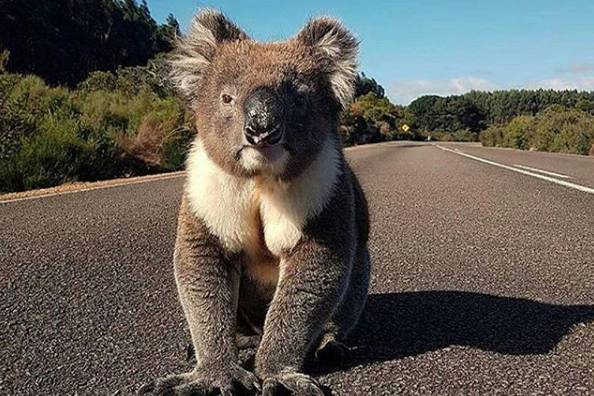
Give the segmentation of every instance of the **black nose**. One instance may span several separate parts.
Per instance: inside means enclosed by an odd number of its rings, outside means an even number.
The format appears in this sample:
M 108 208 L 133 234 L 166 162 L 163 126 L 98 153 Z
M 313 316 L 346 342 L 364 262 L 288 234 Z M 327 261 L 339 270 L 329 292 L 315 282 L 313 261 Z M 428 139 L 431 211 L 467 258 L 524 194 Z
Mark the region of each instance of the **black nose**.
M 244 109 L 246 116 L 245 130 L 244 131 L 247 142 L 252 145 L 275 144 L 279 142 L 282 137 L 281 119 L 282 113 L 282 107 L 278 96 L 272 91 L 266 88 L 261 88 L 256 90 L 246 98 L 244 105 Z

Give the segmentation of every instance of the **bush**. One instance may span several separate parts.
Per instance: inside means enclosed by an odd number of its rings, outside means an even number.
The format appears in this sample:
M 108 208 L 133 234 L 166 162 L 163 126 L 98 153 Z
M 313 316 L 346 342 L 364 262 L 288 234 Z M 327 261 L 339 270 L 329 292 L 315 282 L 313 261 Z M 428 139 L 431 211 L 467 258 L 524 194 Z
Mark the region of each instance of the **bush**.
M 66 182 L 80 180 L 93 180 L 158 171 L 181 169 L 187 149 L 195 133 L 188 125 L 183 107 L 174 97 L 165 95 L 165 91 L 158 87 L 155 92 L 148 83 L 135 88 L 135 79 L 124 83 L 124 73 L 115 74 L 96 72 L 76 90 L 60 87 L 50 88 L 38 77 L 9 74 L 0 74 L 0 190 L 5 192 L 52 186 Z M 138 72 L 135 67 L 131 74 Z
M 580 110 L 574 109 L 570 110 L 555 108 L 551 108 L 546 110 L 537 116 L 535 143 L 539 145 L 539 149 L 548 151 L 581 154 L 588 154 L 592 144 L 594 143 L 594 116 Z
M 168 170 L 177 170 L 182 168 L 186 160 L 187 154 L 196 132 L 188 127 L 182 126 L 173 131 L 167 140 L 164 141 L 162 149 L 162 167 Z
M 39 124 L 39 132 L 22 143 L 22 147 L 15 159 L 18 169 L 22 176 L 23 189 L 28 189 L 52 186 L 71 180 L 76 180 L 82 168 L 88 163 L 94 147 L 77 135 L 77 124 L 73 119 L 61 116 L 55 117 L 50 115 L 44 118 Z
M 518 116 L 509 122 L 504 129 L 502 146 L 506 147 L 524 149 L 528 149 L 529 141 L 532 135 L 532 130 L 534 127 L 534 121 L 533 117 L 527 116 Z
M 54 114 L 60 111 L 68 112 L 73 110 L 67 104 L 67 90 L 58 88 L 54 89 L 48 88 L 40 78 L 32 76 L 25 76 L 9 74 L 1 74 L 0 80 L 0 159 L 6 159 L 16 154 L 20 147 L 21 141 L 35 133 L 37 129 L 37 124 L 42 116 L 46 114 Z
M 430 137 L 431 140 L 442 141 L 452 141 L 471 142 L 475 142 L 478 138 L 477 134 L 467 129 L 462 129 L 452 132 L 442 131 L 426 132 L 421 134 L 423 140 L 427 140 Z
M 589 154 L 594 143 L 594 117 L 588 113 L 577 109 L 569 109 L 559 106 L 552 106 L 534 116 L 518 116 L 505 125 L 499 125 L 491 126 L 480 135 L 482 144 L 486 146 L 498 146 L 545 151 L 581 154 Z
M 484 131 L 479 135 L 479 139 L 483 146 L 501 146 L 503 140 L 504 130 L 504 125 L 492 125 Z
M 89 92 L 102 90 L 110 92 L 117 91 L 127 96 L 131 96 L 138 95 L 144 92 L 151 92 L 157 94 L 160 98 L 169 97 L 174 97 L 175 93 L 172 85 L 168 83 L 168 77 L 170 70 L 169 65 L 164 57 L 159 57 L 152 60 L 145 66 L 118 68 L 114 73 L 102 71 L 97 71 L 90 73 L 88 77 L 78 85 L 78 89 Z
M 136 129 L 136 133 L 121 136 L 120 144 L 125 154 L 133 158 L 139 159 L 152 167 L 164 167 L 168 169 L 175 169 L 182 165 L 181 162 L 171 158 L 184 154 L 174 153 L 179 144 L 187 149 L 187 144 L 179 142 L 191 139 L 192 134 L 185 132 L 190 129 L 181 126 L 184 122 L 184 113 L 180 106 L 173 98 L 161 100 L 153 100 L 151 109 L 144 115 Z
M 398 137 L 398 128 L 399 124 L 402 119 L 402 110 L 390 102 L 388 98 L 378 96 L 375 92 L 371 91 L 357 98 L 343 114 L 341 121 L 341 133 L 344 145 L 369 143 L 387 140 L 392 140 Z
M 96 72 L 91 72 L 87 78 L 79 84 L 78 88 L 85 91 L 94 91 L 103 90 L 111 92 L 116 90 L 118 77 L 114 73 L 103 71 L 94 71 Z

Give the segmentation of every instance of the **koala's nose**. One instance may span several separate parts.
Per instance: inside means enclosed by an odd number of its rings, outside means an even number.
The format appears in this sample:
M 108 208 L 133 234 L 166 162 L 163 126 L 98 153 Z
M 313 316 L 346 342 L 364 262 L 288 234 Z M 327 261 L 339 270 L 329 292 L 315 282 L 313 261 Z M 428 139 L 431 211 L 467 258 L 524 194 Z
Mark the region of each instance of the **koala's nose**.
M 244 110 L 246 115 L 246 119 L 244 132 L 246 140 L 249 144 L 258 146 L 266 144 L 271 145 L 278 143 L 282 137 L 281 119 L 282 111 L 280 100 L 274 92 L 266 88 L 262 88 L 255 91 L 247 97 L 244 103 Z

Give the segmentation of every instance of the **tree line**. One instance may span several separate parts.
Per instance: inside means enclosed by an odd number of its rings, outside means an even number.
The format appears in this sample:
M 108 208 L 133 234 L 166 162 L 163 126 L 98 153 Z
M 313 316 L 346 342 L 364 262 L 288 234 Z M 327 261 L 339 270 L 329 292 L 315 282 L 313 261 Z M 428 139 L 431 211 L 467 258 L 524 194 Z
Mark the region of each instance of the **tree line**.
M 74 86 L 87 77 L 90 72 L 98 70 L 113 71 L 120 67 L 143 65 L 157 54 L 171 50 L 173 39 L 179 32 L 179 24 L 171 14 L 165 24 L 158 25 L 152 17 L 145 1 L 138 3 L 134 0 L 0 0 L 0 51 L 9 54 L 5 67 L 9 72 L 38 75 L 52 85 L 61 84 Z
M 411 102 L 408 107 L 410 123 L 416 128 L 423 131 L 443 131 L 454 132 L 458 130 L 467 130 L 477 134 L 491 125 L 504 124 L 521 115 L 534 116 L 552 106 L 557 105 L 570 109 L 575 109 L 590 113 L 594 112 L 594 92 L 588 92 L 573 90 L 558 91 L 547 89 L 540 89 L 536 90 L 510 90 L 489 92 L 473 91 L 463 95 L 456 95 L 444 97 L 430 95 L 421 97 Z

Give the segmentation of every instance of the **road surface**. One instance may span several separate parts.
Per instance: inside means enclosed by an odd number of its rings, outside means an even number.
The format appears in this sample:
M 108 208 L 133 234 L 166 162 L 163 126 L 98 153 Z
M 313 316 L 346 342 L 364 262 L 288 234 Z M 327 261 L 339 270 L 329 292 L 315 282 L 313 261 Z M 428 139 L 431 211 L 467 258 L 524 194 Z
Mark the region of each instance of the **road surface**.
M 372 293 L 362 321 L 351 342 L 354 350 L 348 364 L 340 370 L 321 370 L 318 378 L 338 395 L 397 394 L 594 394 L 594 193 L 594 158 L 487 148 L 461 144 L 387 143 L 350 149 L 347 154 L 367 193 L 372 213 L 371 249 L 373 261 Z M 0 204 L 0 394 L 103 395 L 133 393 L 138 385 L 157 376 L 189 370 L 184 354 L 189 337 L 176 294 L 171 263 L 176 214 L 183 182 L 183 176 L 163 180 Z

